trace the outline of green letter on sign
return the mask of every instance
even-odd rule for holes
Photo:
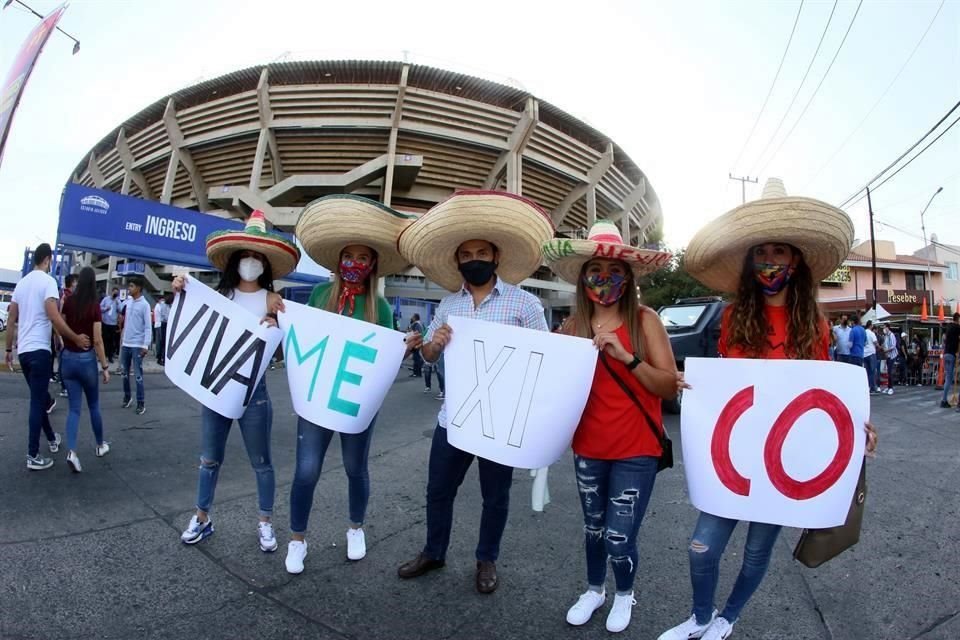
[[[339,397],[339,391],[342,384],[346,383],[359,386],[362,380],[362,376],[346,370],[346,366],[350,357],[374,364],[377,354],[377,350],[363,344],[348,341],[345,346],[339,364],[328,405],[329,409],[354,417],[358,416],[360,405]]]
[[[294,326],[291,325],[287,337],[285,352],[290,353],[292,347],[292,353],[298,365],[302,365],[311,357],[316,353],[319,352],[311,381],[307,398],[308,403],[312,400],[318,375],[322,362],[329,336],[325,338],[304,354],[301,351],[298,343]]]

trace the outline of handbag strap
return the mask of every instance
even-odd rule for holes
[[[655,422],[643,406],[638,398],[621,377],[616,373],[607,360],[605,353],[601,351],[599,357],[605,368],[621,388],[640,410],[658,442],[662,444],[666,437],[665,431],[657,427]]]

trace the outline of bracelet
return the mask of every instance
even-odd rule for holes
[[[632,361],[626,365],[627,371],[633,371],[636,367],[640,365],[642,361],[640,357],[634,352]]]
[[[278,317],[276,313],[268,312],[265,317],[270,318],[276,321],[277,319],[278,321]]]
[[[12,349],[11,348],[7,348],[6,351],[6,353],[12,353]]]

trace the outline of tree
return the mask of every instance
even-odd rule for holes
[[[638,283],[643,303],[654,309],[674,303],[677,298],[708,296],[718,296],[723,295],[703,285],[688,274],[684,267],[684,248],[675,252],[669,266],[641,278]]]

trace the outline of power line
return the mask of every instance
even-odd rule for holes
[[[867,113],[853,130],[830,156],[826,162],[822,165],[802,189],[802,192],[806,192],[808,186],[814,183],[816,179],[832,162],[864,124],[897,81],[922,44],[940,13],[946,1],[947,0],[941,0],[939,7],[920,38],[907,58],[901,66],[897,73],[881,95]]]
[[[860,0],[840,44],[820,81],[801,112],[800,115],[777,147],[773,154],[768,159],[760,171],[762,174],[777,155],[798,125],[809,108],[828,75],[833,65],[840,53],[856,19],[864,0]]]
[[[848,204],[876,180],[882,176],[899,162],[918,146],[930,135],[960,107],[960,101],[958,101],[944,116],[919,139],[904,152],[900,156],[872,178],[866,182],[866,184],[842,202],[839,206],[840,209],[846,208]]]
[[[792,42],[803,6],[805,0],[801,0],[786,47],[782,56],[773,80],[766,96],[748,135],[733,164],[735,169],[754,134],[758,124],[771,96],[781,71]]]
[[[797,98],[810,72],[822,45],[838,4],[838,0],[835,0],[830,15],[822,33],[816,49],[812,57],[799,86],[784,114],[777,126],[774,132],[761,152],[749,173],[754,175],[756,166],[769,148],[781,128]]]

